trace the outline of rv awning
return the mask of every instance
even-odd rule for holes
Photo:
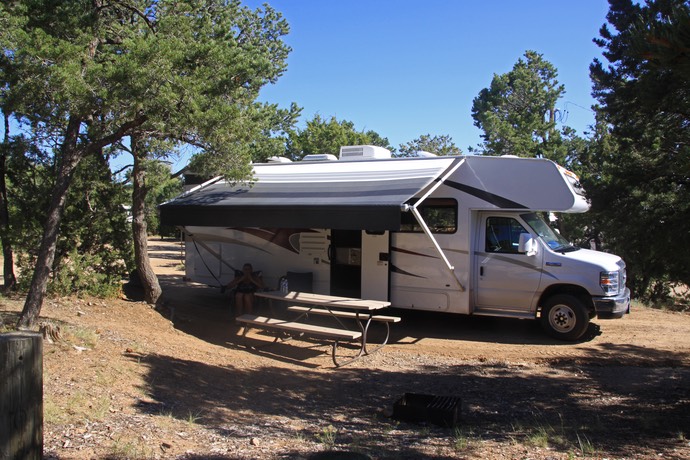
[[[254,169],[256,181],[251,185],[232,185],[222,181],[210,182],[160,206],[161,224],[184,226],[297,228],[322,228],[382,230],[399,230],[401,223],[401,207],[427,187],[459,158],[440,157],[416,159],[402,162],[385,161],[321,162],[256,165]]]

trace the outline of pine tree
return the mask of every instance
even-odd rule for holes
[[[527,51],[523,58],[519,59],[510,72],[494,76],[489,87],[481,90],[473,102],[472,111],[475,126],[482,130],[483,143],[480,147],[480,153],[491,155],[514,155],[524,157],[542,157],[551,159],[561,164],[566,162],[567,156],[561,133],[556,126],[556,103],[566,89],[557,80],[558,73],[555,67],[540,54],[534,51]]]
[[[690,4],[682,0],[656,0],[641,4],[627,0],[611,0],[607,21],[600,31],[601,38],[594,40],[602,49],[607,65],[596,59],[590,68],[594,95],[600,104],[598,115],[610,134],[606,147],[594,152],[583,165],[588,171],[586,185],[592,196],[593,210],[602,224],[603,236],[610,248],[626,258],[633,294],[658,300],[666,292],[669,283],[680,282],[690,285],[690,155]]]
[[[18,0],[0,5],[0,44],[3,50],[3,68],[10,68],[13,79],[6,93],[15,103],[15,113],[45,135],[44,142],[54,145],[56,172],[31,285],[19,323],[20,328],[30,326],[39,314],[55,258],[61,219],[75,171],[83,159],[100,153],[106,147],[134,135],[144,138],[167,139],[191,143],[225,159],[217,162],[226,175],[245,176],[250,173],[250,150],[234,148],[249,142],[265,129],[265,120],[257,117],[255,100],[261,87],[276,80],[286,68],[286,59],[290,49],[282,40],[288,29],[286,21],[269,6],[253,11],[236,1],[216,0],[69,0],[58,2],[51,0]]]

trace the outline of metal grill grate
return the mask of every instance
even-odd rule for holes
[[[393,410],[393,418],[404,421],[418,423],[423,422],[427,422],[442,426],[452,427],[459,423],[460,418],[461,398],[452,396],[440,396],[421,394],[405,393],[404,396],[395,402]]]

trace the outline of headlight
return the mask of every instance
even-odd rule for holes
[[[600,272],[600,285],[602,289],[606,295],[613,294],[618,294],[620,287],[620,276],[618,271],[613,271],[609,272]]]

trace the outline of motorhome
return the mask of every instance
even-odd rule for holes
[[[546,331],[556,338],[576,341],[586,332],[591,318],[619,318],[630,311],[630,297],[624,260],[614,255],[575,246],[551,227],[545,216],[552,213],[586,212],[590,207],[576,175],[549,160],[485,156],[435,156],[426,154],[416,158],[392,158],[389,150],[373,146],[342,146],[339,155],[312,155],[294,163],[283,159],[254,165],[251,183],[231,184],[217,177],[160,206],[161,222],[182,228],[186,250],[185,270],[188,279],[218,287],[232,279],[235,269],[248,261],[262,270],[265,284],[277,289],[280,278],[288,272],[311,273],[313,292],[350,297],[390,301],[395,308],[540,320]]]

